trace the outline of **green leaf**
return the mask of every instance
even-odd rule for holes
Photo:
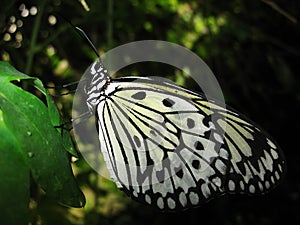
[[[53,99],[47,91],[46,93],[46,98],[48,106],[48,112],[53,126],[60,126],[63,124],[63,120],[62,120],[58,109]],[[61,135],[62,139],[62,142],[66,151],[67,151],[74,156],[78,158],[78,155],[74,147],[73,148],[73,143],[70,135],[68,130],[61,128],[63,127],[58,127],[57,130]]]
[[[0,73],[3,77],[2,78],[5,83],[5,79],[7,79],[7,82],[14,81],[27,80],[33,82],[33,86],[43,93],[46,97],[47,104],[48,108],[48,111],[51,122],[53,126],[59,126],[64,123],[63,122],[59,111],[53,99],[46,89],[45,88],[40,80],[36,78],[31,77],[25,74],[18,71],[7,62],[0,62]],[[63,138],[63,144],[66,150],[67,151],[71,154],[76,157],[78,157],[78,155],[74,147],[73,148],[73,143],[71,137],[67,131],[61,128],[57,128],[57,129],[61,134]]]
[[[25,74],[20,72],[13,67],[7,62],[5,62],[1,61],[0,64],[0,73],[2,76],[5,75],[9,75],[10,77],[14,76],[18,77],[19,76],[25,78],[25,77],[30,78],[29,76]]]
[[[7,127],[3,119],[3,113],[0,109],[0,169],[0,176],[1,180],[0,191],[0,202],[1,216],[0,220],[1,224],[27,224],[28,218],[29,187],[29,165],[26,159],[25,154],[20,148],[19,144],[17,140]]]
[[[23,151],[23,160],[28,162],[33,178],[38,185],[45,191],[47,195],[53,198],[59,202],[66,205],[76,207],[83,207],[85,200],[84,196],[76,184],[69,161],[66,149],[69,151],[73,148],[69,133],[61,128],[54,128],[61,123],[60,114],[51,97],[37,78],[30,77],[17,71],[7,63],[0,62],[0,108],[5,126],[15,138],[20,150]],[[12,83],[21,81],[27,85],[33,85],[46,95],[47,103],[47,107],[39,98]],[[1,170],[7,169],[11,164],[5,163],[0,169]],[[28,171],[22,170],[18,173],[24,173],[23,176],[29,176]],[[7,183],[8,187],[14,184]],[[4,151],[1,144],[0,149]]]

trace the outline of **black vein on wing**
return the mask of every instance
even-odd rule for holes
[[[108,105],[107,101],[106,100],[108,115],[109,113],[110,123],[114,132],[110,134],[112,135],[116,135],[116,138],[121,151],[122,156],[124,160],[124,164],[126,169],[128,181],[129,185],[130,184],[132,183],[131,172],[129,166],[128,158],[127,158],[125,150],[123,145],[120,140],[120,135],[118,130],[116,127],[115,121],[112,118],[112,114],[109,106]],[[130,137],[130,135],[122,122],[117,114],[114,109],[112,109],[114,112],[119,121],[119,123],[121,126],[129,141],[130,142],[132,143],[132,141]],[[121,180],[118,174],[119,171],[117,171],[116,175],[118,178],[120,182]],[[116,157],[114,157],[114,161],[117,169],[119,168],[117,168]],[[113,149],[114,148],[111,148],[111,152],[114,152]],[[111,103],[113,103],[113,101],[111,98]],[[108,135],[111,133],[107,132]],[[111,140],[110,141],[111,143]]]

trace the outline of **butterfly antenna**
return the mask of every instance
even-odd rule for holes
[[[67,84],[62,85],[50,86],[46,85],[44,86],[48,89],[60,89],[67,88],[67,87],[75,85],[79,83],[79,81],[74,81],[76,82],[71,82]]]
[[[89,38],[84,31],[80,28],[76,26],[68,19],[63,15],[62,14],[55,12],[57,13],[53,13],[56,15],[62,18],[66,21],[74,28],[75,28],[76,32],[86,41],[93,50],[100,60],[101,60],[100,56],[97,50]]]
[[[80,34],[80,36],[86,40],[95,53],[98,57],[100,59],[101,59],[99,53],[98,53],[96,48],[95,47],[92,42],[86,34],[81,28],[77,27],[75,27],[76,31]]]

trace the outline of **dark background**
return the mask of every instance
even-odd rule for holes
[[[199,208],[179,213],[161,213],[133,202],[117,189],[114,184],[96,175],[81,159],[74,164],[74,172],[87,198],[87,206],[83,209],[70,209],[53,202],[41,193],[35,194],[31,201],[31,224],[121,224],[282,224],[292,220],[296,225],[300,223],[300,210],[299,127],[299,102],[300,26],[299,22],[300,2],[296,0],[284,1],[251,0],[231,0],[227,1],[207,0],[180,1],[176,0],[159,0],[147,1],[138,0],[116,1],[111,0],[87,1],[91,10],[86,12],[78,0],[28,1],[1,1],[0,14],[0,59],[8,61],[19,70],[29,75],[38,77],[47,85],[60,85],[79,80],[85,70],[96,57],[91,48],[59,14],[66,18],[86,32],[99,52],[103,53],[114,47],[133,41],[148,39],[155,39],[173,42],[189,48],[203,59],[210,67],[216,76],[222,88],[227,103],[260,125],[274,137],[283,150],[287,161],[288,171],[282,184],[269,194],[257,197],[239,196],[223,196],[212,201]],[[129,66],[121,71],[116,76],[136,74],[163,76],[191,89],[197,88],[192,79],[167,66],[156,63],[146,63]],[[67,120],[71,116],[72,94],[57,98],[58,104]]]

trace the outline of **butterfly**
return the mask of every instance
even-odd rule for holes
[[[268,134],[247,118],[232,108],[223,106],[216,101],[209,99],[203,94],[186,89],[166,80],[155,77],[125,77],[112,79],[100,58],[88,68],[85,80],[84,90],[89,115],[96,115],[96,123],[101,151],[111,178],[121,190],[135,200],[163,211],[176,211],[198,206],[217,196],[229,193],[256,195],[266,193],[280,183],[286,170],[286,164],[283,153],[275,142]]]

